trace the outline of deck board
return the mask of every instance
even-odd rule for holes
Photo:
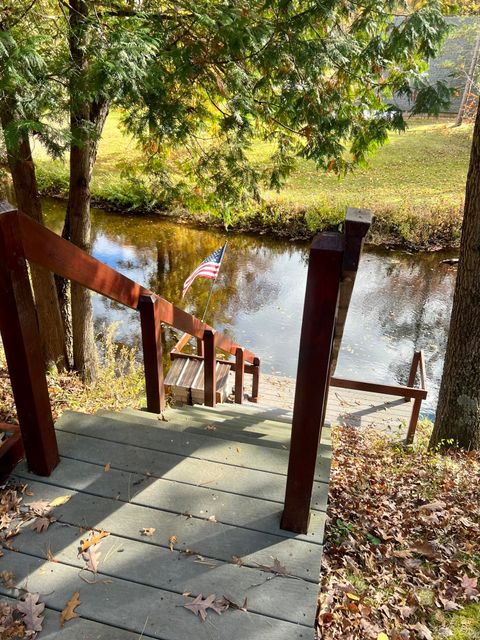
[[[132,640],[140,637],[167,640],[288,640],[312,640],[327,502],[330,459],[329,443],[321,445],[310,528],[307,535],[296,535],[279,529],[289,455],[280,439],[289,437],[288,415],[276,422],[271,410],[233,408],[228,414],[191,407],[167,413],[167,422],[159,421],[155,416],[124,414],[114,417],[67,414],[59,423],[57,433],[62,463],[47,479],[31,475],[23,462],[16,467],[14,478],[27,483],[34,495],[23,502],[69,497],[68,501],[54,509],[55,522],[40,535],[26,523],[0,561],[2,570],[13,570],[17,586],[40,592],[48,610],[47,637],[53,638]],[[104,529],[111,534],[99,546],[102,554],[95,584],[87,584],[78,553],[79,542],[88,528]],[[247,612],[229,610],[218,616],[212,612],[204,623],[181,605],[200,593],[223,595],[240,604],[247,598]],[[73,634],[51,630],[51,616],[62,610],[74,591],[80,591],[82,624],[66,623]],[[261,566],[270,566],[277,558],[289,575],[285,577],[261,570]],[[254,440],[255,433],[271,439],[270,446],[262,446]],[[212,417],[222,436],[206,431]],[[142,527],[152,527],[156,530],[150,538],[141,534]],[[245,427],[252,430],[245,434],[246,442],[235,440]],[[17,595],[1,585],[0,592],[5,595]],[[174,549],[170,550],[169,537],[176,536]],[[54,555],[56,562],[48,562],[48,550]],[[240,567],[232,557],[242,558]],[[198,432],[186,431],[193,426]]]

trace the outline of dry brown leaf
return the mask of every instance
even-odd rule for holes
[[[36,531],[37,533],[41,533],[47,530],[51,523],[55,521],[55,519],[50,517],[42,516],[38,516],[34,522],[32,526],[32,530]]]
[[[173,536],[170,536],[168,541],[170,550],[173,551],[174,549],[174,547],[177,541],[177,537],[175,535],[171,535]]]
[[[412,628],[413,629],[417,631],[418,631],[420,637],[424,640],[433,640],[433,635],[431,631],[422,623],[421,622],[417,622]]]
[[[216,523],[217,521],[216,516],[214,515],[212,515],[207,518],[208,521]]]
[[[75,592],[67,603],[60,615],[60,626],[63,627],[65,622],[79,617],[78,613],[73,610],[81,604],[79,592]]]
[[[202,594],[199,594],[192,602],[186,603],[183,606],[193,612],[196,616],[200,616],[202,621],[206,620],[208,608],[214,611],[219,615],[228,608],[228,604],[225,604],[224,599],[217,599],[216,594],[212,594],[203,599]]]
[[[110,535],[110,534],[102,529],[102,530],[98,532],[93,530],[90,533],[90,537],[85,540],[82,540],[80,548],[82,552],[86,551],[90,546],[98,544],[102,539]]]
[[[25,625],[27,631],[35,633],[42,631],[42,624],[44,617],[42,614],[45,608],[45,603],[38,603],[39,597],[39,593],[27,593],[22,601],[18,602],[16,607],[18,611],[24,615],[23,622]]]
[[[110,471],[111,465],[110,463],[106,463],[104,466],[104,472],[106,472]]]
[[[101,542],[97,543],[97,544],[89,546],[87,550],[82,553],[82,558],[86,564],[86,569],[90,571],[95,574],[97,573],[98,565],[100,557],[100,553],[99,549]]]
[[[439,554],[436,548],[429,542],[420,542],[414,544],[411,549],[416,553],[420,555],[424,556],[430,559],[433,559],[439,557]]]
[[[4,570],[0,572],[0,580],[4,585],[6,587],[10,589],[15,588],[16,579],[14,573],[10,571]]]
[[[152,527],[148,527],[146,528],[142,528],[141,531],[141,535],[147,536],[150,537],[155,533],[156,529]]]
[[[52,552],[50,547],[48,547],[47,552],[47,559],[50,563],[51,562],[57,563],[58,561],[54,556],[53,552]]]
[[[275,558],[272,565],[265,565],[257,564],[258,567],[263,571],[269,572],[273,573],[277,575],[287,575],[286,567],[281,564],[279,560]]]

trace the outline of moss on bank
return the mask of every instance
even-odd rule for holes
[[[338,227],[347,206],[368,207],[376,214],[370,241],[376,244],[428,249],[457,245],[460,234],[463,199],[471,139],[470,125],[454,128],[448,120],[417,119],[411,121],[406,134],[392,135],[389,143],[374,156],[368,168],[360,168],[353,174],[340,178],[317,171],[311,161],[300,160],[296,169],[281,192],[264,191],[262,205],[237,213],[230,227],[239,231],[252,231],[296,239],[310,238],[318,231]],[[108,120],[99,150],[92,188],[93,202],[100,207],[139,214],[156,212],[182,221],[209,226],[222,226],[222,221],[210,214],[194,209],[193,205],[180,202],[166,204],[147,176],[126,177],[124,169],[140,162],[141,155],[132,139],[123,134],[119,126],[119,114],[114,113]],[[39,184],[43,194],[64,198],[68,189],[68,163],[49,160],[40,148],[36,153]],[[259,143],[251,153],[252,161],[261,167],[268,163],[269,144]]]

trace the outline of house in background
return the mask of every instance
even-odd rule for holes
[[[459,109],[475,50],[476,41],[480,32],[480,17],[474,16],[458,17],[446,18],[451,27],[451,32],[446,39],[439,55],[430,61],[429,68],[427,73],[430,84],[434,84],[438,81],[443,81],[449,86],[456,90],[446,113],[457,114]],[[414,102],[405,97],[396,95],[390,102],[404,111],[409,110]],[[478,96],[478,84],[474,83],[470,91]],[[480,65],[476,64],[477,78],[480,74]]]

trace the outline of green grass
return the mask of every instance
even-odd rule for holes
[[[478,640],[480,637],[480,604],[471,604],[456,612],[445,617],[444,626],[448,628],[454,635],[449,636],[450,640]],[[434,636],[435,640],[440,640],[443,636],[438,633]]]
[[[296,169],[281,192],[264,191],[265,204],[258,209],[240,214],[233,224],[240,229],[263,230],[292,237],[306,237],[321,229],[334,226],[340,222],[347,206],[371,208],[377,216],[371,241],[424,247],[428,245],[454,245],[459,239],[462,207],[471,139],[471,125],[453,128],[450,120],[416,119],[410,121],[407,133],[392,135],[390,140],[371,160],[368,168],[360,168],[344,178],[318,171],[312,161],[300,160]],[[133,139],[121,131],[119,113],[113,113],[108,118],[100,145],[92,188],[93,199],[100,204],[115,208],[143,211],[162,207],[150,190],[146,180],[134,184],[122,175],[122,171],[140,160],[141,155]],[[39,164],[39,182],[43,192],[53,195],[65,195],[68,183],[68,166],[63,162],[51,162],[39,148],[35,153]],[[267,163],[271,148],[268,143],[259,143],[251,153],[252,160],[260,165]]]

